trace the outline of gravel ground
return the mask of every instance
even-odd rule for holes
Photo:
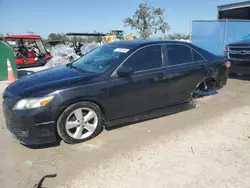
[[[250,119],[250,105],[249,101],[250,85],[250,80],[230,79],[226,87],[216,95],[197,100],[196,108],[179,113],[159,118],[104,132],[94,139],[84,143],[75,145],[68,145],[62,142],[59,146],[33,149],[22,145],[13,139],[5,126],[4,119],[0,110],[0,180],[2,188],[33,187],[43,175],[57,173],[57,178],[46,180],[44,185],[48,188],[73,187],[170,187],[219,187],[236,187],[247,188],[250,181],[250,156],[249,152],[250,146],[250,129],[249,125]]]
[[[184,129],[166,136],[162,136],[154,140],[147,143],[142,147],[136,148],[125,154],[122,152],[96,166],[92,165],[87,169],[83,170],[79,175],[68,183],[64,188],[91,187],[127,188],[138,187],[169,187],[173,188],[184,187],[196,188],[207,187],[216,187],[220,188],[225,187],[249,187],[250,177],[249,175],[250,171],[250,125],[249,127],[250,119],[249,113],[250,107],[240,107],[228,112],[224,115],[217,118],[211,119],[190,129]]]

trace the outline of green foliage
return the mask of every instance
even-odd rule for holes
[[[164,9],[151,7],[146,3],[141,3],[136,11],[132,17],[130,17],[126,18],[123,22],[125,27],[130,27],[138,31],[141,39],[147,39],[153,34],[160,32],[164,34],[171,29],[168,23],[164,21],[163,17],[164,13]]]
[[[52,33],[48,36],[48,40],[60,40],[66,42],[73,42],[77,41],[78,42],[86,43],[93,42],[91,41],[97,42],[99,41],[98,37],[94,36],[90,36],[86,37],[77,36],[73,37],[74,36],[66,36],[65,34],[61,33],[62,34],[56,33]]]
[[[180,40],[181,39],[188,40],[190,37],[190,35],[188,35],[180,33],[173,33],[175,34],[170,34],[165,38],[172,40],[176,40],[174,39]]]
[[[67,42],[68,38],[67,36],[63,34],[59,34],[58,32],[58,34],[54,33],[51,33],[48,37],[49,40],[66,40]]]

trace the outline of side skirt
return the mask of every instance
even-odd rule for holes
[[[113,128],[125,126],[134,123],[136,123],[164,116],[180,112],[188,110],[195,108],[195,103],[192,99],[192,101],[175,105],[158,109],[148,111],[138,114],[134,116],[130,116],[114,120],[105,123],[106,130],[107,129],[113,129]]]

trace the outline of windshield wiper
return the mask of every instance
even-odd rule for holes
[[[73,63],[70,63],[65,66],[72,68],[73,69],[79,70],[77,71],[81,72],[86,72],[80,68],[73,65]]]

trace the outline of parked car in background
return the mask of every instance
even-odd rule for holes
[[[250,41],[248,40],[242,40],[244,41],[239,41],[232,43],[229,44],[225,46],[224,54],[225,56],[231,63],[230,73],[233,74],[250,74]]]
[[[9,36],[5,36],[4,39],[7,42],[12,46],[15,56],[15,60],[16,62],[17,68],[21,68],[28,67],[45,65],[48,60],[51,59],[51,56],[44,46],[41,36],[37,35],[13,35]]]
[[[13,83],[7,87],[3,95],[3,109],[6,122],[8,128],[18,140],[25,144],[30,145],[52,142],[55,142],[57,133],[66,142],[71,144],[85,141],[94,137],[100,133],[104,127],[108,127],[134,119],[141,120],[141,114],[145,115],[152,110],[181,104],[188,103],[193,97],[193,92],[198,89],[205,90],[216,90],[221,88],[226,84],[227,80],[229,64],[224,57],[218,57],[208,52],[189,43],[178,41],[150,41],[132,40],[115,42],[104,45],[88,53],[72,63],[36,73],[25,77]]]

